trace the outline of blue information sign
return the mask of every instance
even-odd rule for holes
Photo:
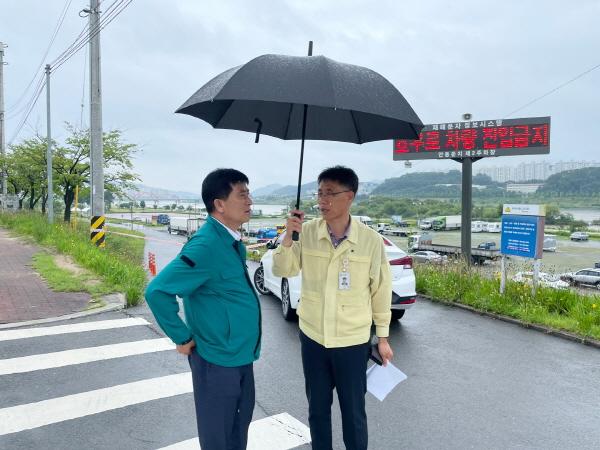
[[[501,254],[537,259],[542,258],[543,244],[543,234],[545,218],[538,216],[512,215],[502,215],[502,222],[501,247]]]

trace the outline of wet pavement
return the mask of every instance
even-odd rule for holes
[[[367,393],[367,408],[370,432],[370,448],[381,450],[442,448],[447,449],[483,448],[488,449],[595,449],[600,441],[600,383],[600,350],[458,309],[419,299],[416,305],[398,322],[391,326],[390,339],[395,355],[394,363],[409,376],[382,403]],[[307,424],[307,409],[301,365],[297,322],[287,322],[282,318],[280,301],[272,296],[260,296],[263,312],[263,343],[261,359],[256,363],[257,407],[266,415],[284,411]],[[185,238],[169,235],[164,231],[153,229],[148,233],[151,238],[169,240],[174,243],[149,240],[147,246],[156,252],[159,268],[176,255]],[[333,405],[334,449],[343,449],[339,408],[336,400]],[[249,261],[251,275],[258,265]]]

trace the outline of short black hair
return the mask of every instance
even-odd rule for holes
[[[359,185],[359,179],[356,173],[352,169],[337,164],[336,166],[325,169],[318,175],[318,183],[325,181],[331,181],[336,182],[344,186],[356,195]]]
[[[248,183],[249,181],[247,176],[243,173],[237,170],[228,168],[219,168],[209,173],[202,182],[202,198],[208,213],[212,213],[215,209],[214,202],[215,199],[225,199],[229,196],[233,189],[233,185],[240,183]]]

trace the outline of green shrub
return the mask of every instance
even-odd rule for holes
[[[574,290],[560,290],[539,286],[534,297],[530,285],[507,281],[505,293],[500,295],[500,281],[496,278],[490,278],[488,273],[477,267],[469,267],[459,262],[450,262],[442,266],[423,264],[415,267],[417,292],[430,297],[436,301],[465,304],[479,309],[517,318],[526,322],[540,324],[577,333],[581,335],[600,339],[600,295],[583,295]]]

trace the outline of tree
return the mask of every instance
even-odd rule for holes
[[[105,190],[104,195],[104,197],[106,208],[109,212],[112,209],[112,205],[114,201],[115,197],[113,193],[109,190]]]
[[[47,167],[46,158],[47,140],[37,135],[36,137],[25,140],[19,144],[10,146],[10,152],[6,157],[4,161],[6,165],[8,176],[8,185],[12,187],[12,192],[18,196],[19,200],[19,209],[23,209],[23,204],[28,196],[28,208],[33,210],[41,199],[42,201],[42,211],[45,211],[47,196]]]
[[[139,204],[142,209],[145,209],[146,205],[145,201],[143,200],[141,200]]]
[[[74,199],[75,187],[89,184],[90,168],[89,160],[90,156],[89,130],[80,130],[67,123],[66,127],[70,135],[66,140],[64,146],[56,147],[54,159],[57,174],[56,183],[61,189],[65,206],[64,218],[65,222],[70,222],[70,210]],[[123,194],[126,189],[134,189],[134,181],[139,181],[139,177],[133,173],[132,157],[137,151],[137,145],[122,143],[120,130],[111,130],[103,134],[104,178],[105,190],[109,190],[114,194]]]

